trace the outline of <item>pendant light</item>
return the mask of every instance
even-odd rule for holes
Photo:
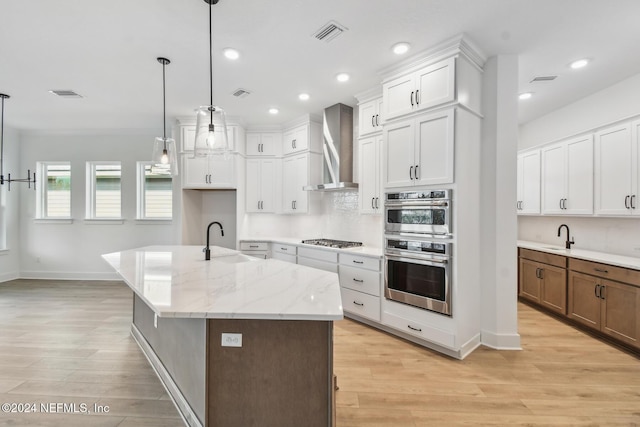
[[[10,191],[12,182],[24,182],[28,183],[28,188],[32,188],[31,184],[33,183],[33,189],[36,190],[36,175],[34,171],[32,179],[30,170],[27,171],[27,178],[19,179],[12,179],[10,172],[5,179],[4,172],[4,104],[6,99],[10,98],[9,95],[0,93],[1,105],[0,132],[0,185],[7,183],[9,192]]]
[[[210,105],[199,107],[196,111],[196,134],[194,148],[194,157],[199,157],[208,156],[216,154],[222,154],[226,157],[230,152],[228,140],[225,113],[223,109],[213,104],[213,72],[212,19],[212,6],[220,0],[204,0],[209,6],[209,51],[210,61],[209,65],[210,77]]]
[[[166,137],[166,101],[165,78],[165,66],[170,64],[170,60],[163,57],[158,57],[157,60],[162,65],[163,101],[163,137],[156,137],[154,143],[152,157],[153,164],[151,169],[153,174],[170,175],[178,175],[177,156],[176,144],[174,139]]]

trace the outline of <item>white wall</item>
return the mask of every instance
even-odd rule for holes
[[[8,184],[4,183],[0,188],[0,282],[14,279],[19,276],[20,262],[19,256],[20,252],[19,225],[19,197],[23,187],[27,184],[15,183],[8,192]],[[18,166],[20,140],[18,132],[5,126],[4,133],[4,174],[6,179],[9,172],[13,178],[26,178],[26,170],[22,171]]]
[[[640,73],[594,94],[521,126],[519,130],[519,150],[551,142],[633,116],[640,114]],[[565,237],[557,237],[557,227],[563,223],[568,224],[577,243],[572,247],[636,257],[640,256],[640,231],[640,218],[566,217],[533,217],[519,216],[518,221],[518,239],[553,244],[562,244]]]
[[[174,228],[179,221],[152,224],[136,221],[136,162],[150,160],[153,140],[156,136],[153,132],[126,131],[120,132],[85,134],[47,134],[36,132],[26,132],[21,135],[21,168],[34,170],[37,161],[71,161],[71,194],[73,223],[67,224],[34,222],[36,214],[36,192],[22,191],[20,211],[20,253],[21,277],[36,278],[101,279],[117,279],[117,275],[101,258],[101,254],[155,244],[171,244],[176,234]],[[123,224],[97,224],[84,222],[85,212],[86,188],[85,183],[86,161],[122,161],[122,206]],[[176,212],[176,200],[174,200],[174,215]]]

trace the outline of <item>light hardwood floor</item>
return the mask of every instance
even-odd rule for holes
[[[480,348],[463,361],[457,361],[350,320],[335,322],[335,371],[338,376],[337,427],[374,426],[405,427],[472,425],[527,425],[640,426],[640,360],[520,303],[519,317],[523,351],[498,351]],[[131,318],[131,291],[121,282],[91,282],[18,280],[0,284],[0,403],[68,403],[109,406],[109,413],[98,415],[70,414],[9,414],[0,412],[0,426],[41,426],[168,427],[184,425],[173,404],[129,333]]]

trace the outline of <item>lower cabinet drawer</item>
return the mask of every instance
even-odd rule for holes
[[[381,273],[377,271],[367,270],[360,268],[356,268],[343,265],[339,265],[339,276],[340,284],[342,287],[369,294],[373,296],[380,296],[381,280]]]
[[[295,254],[291,255],[279,252],[273,252],[272,254],[272,258],[296,264],[296,256]]]
[[[327,271],[337,273],[338,271],[338,265],[332,262],[328,262],[311,258],[307,258],[299,255],[297,259],[298,264],[307,266]]]
[[[240,250],[243,251],[268,251],[268,243],[266,242],[240,242]]]
[[[342,303],[344,311],[351,313],[379,322],[380,320],[380,298],[349,289],[341,288]]]
[[[272,252],[276,253],[281,253],[295,256],[297,252],[297,247],[294,245],[290,245],[278,243],[273,243],[272,248]]]
[[[382,323],[387,326],[391,327],[407,334],[423,339],[451,348],[455,348],[455,336],[452,332],[433,326],[428,325],[426,321],[422,322],[411,319],[389,312],[386,309],[382,311]],[[418,308],[408,307],[408,309],[419,310]]]

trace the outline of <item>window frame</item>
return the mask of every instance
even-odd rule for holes
[[[122,192],[123,182],[123,169],[121,161],[86,161],[86,205],[85,220],[103,222],[117,221],[122,222],[123,218],[122,214],[123,208],[123,196]],[[120,167],[120,187],[119,191],[120,195],[120,215],[117,217],[104,217],[96,216],[96,187],[97,183],[96,168],[99,166],[116,166],[116,165]]]
[[[40,177],[40,184],[36,186],[36,220],[57,221],[65,222],[72,219],[72,212],[73,200],[71,174],[71,161],[37,161],[36,166],[37,172]],[[48,216],[48,184],[48,166],[56,166],[56,165],[69,167],[69,216]]]
[[[136,165],[136,197],[137,203],[136,216],[136,220],[141,221],[157,222],[160,221],[169,222],[173,220],[174,211],[173,206],[173,176],[167,174],[167,178],[171,179],[172,187],[171,212],[171,217],[146,217],[146,166],[152,167],[155,163],[152,161],[138,161]]]

